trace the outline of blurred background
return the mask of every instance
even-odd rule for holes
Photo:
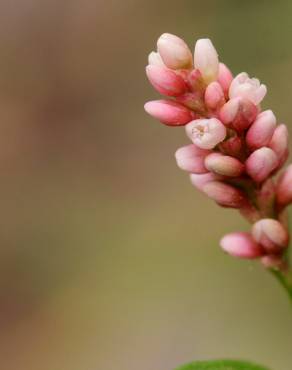
[[[236,230],[247,230],[249,226],[233,211],[220,208],[193,189],[186,174],[176,167],[173,152],[188,141],[182,129],[167,129],[144,113],[143,103],[157,96],[146,80],[144,72],[148,53],[153,50],[160,33],[169,32],[183,37],[193,49],[196,38],[207,37],[212,39],[223,61],[236,73],[246,71],[262,80],[269,88],[264,106],[272,108],[280,121],[287,123],[291,133],[292,55],[292,1],[224,0],[220,1],[166,0],[13,0],[0,3],[0,242],[0,348],[1,368],[11,370],[170,370],[180,364],[193,360],[228,357],[250,359],[270,366],[275,370],[291,369],[292,314],[287,297],[274,280],[259,265],[235,260],[224,255],[218,247],[218,241],[224,233]]]

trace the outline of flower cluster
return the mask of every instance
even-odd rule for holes
[[[235,257],[251,259],[260,258],[265,267],[285,269],[287,264],[286,254],[289,238],[285,209],[292,201],[292,165],[288,166],[276,182],[273,177],[283,165],[288,156],[288,132],[285,124],[277,124],[277,119],[271,110],[262,111],[260,104],[267,92],[266,86],[257,79],[249,77],[247,73],[241,73],[234,77],[226,65],[219,62],[217,53],[210,39],[201,39],[196,42],[194,56],[184,41],[173,34],[163,34],[157,41],[157,52],[151,52],[146,70],[147,77],[155,89],[167,98],[146,103],[145,110],[164,124],[170,126],[185,126],[186,134],[192,143],[177,150],[175,155],[178,166],[189,173],[192,184],[202,192],[222,206],[239,209],[242,215],[253,224],[250,232],[236,232],[224,236],[220,243],[223,250]]]

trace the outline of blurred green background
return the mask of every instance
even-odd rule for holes
[[[179,364],[193,360],[226,357],[250,359],[270,366],[275,370],[291,370],[292,314],[287,297],[274,280],[257,264],[231,259],[219,250],[218,241],[224,233],[236,230],[247,230],[249,226],[233,211],[219,208],[192,188],[185,173],[177,169],[172,153],[187,141],[183,130],[165,128],[143,112],[143,103],[158,96],[146,81],[143,69],[160,33],[169,32],[182,36],[192,48],[197,38],[208,37],[212,39],[223,61],[236,73],[246,71],[262,80],[269,87],[264,106],[274,109],[280,122],[287,123],[291,133],[292,55],[292,2],[270,0],[175,1],[93,0],[13,0],[0,3],[0,153],[1,180],[0,265],[0,348],[1,368],[7,370],[170,370]]]

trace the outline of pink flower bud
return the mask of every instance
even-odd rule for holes
[[[153,51],[153,52],[150,53],[148,57],[148,64],[150,65],[154,65],[162,67],[166,67],[159,53]]]
[[[230,100],[225,104],[224,104],[220,111],[219,116],[222,122],[226,125],[232,125],[236,130],[240,132],[248,128],[255,119],[257,115],[258,111],[256,106],[250,101],[246,99],[240,98],[234,98]]]
[[[219,175],[231,177],[237,177],[241,175],[244,171],[244,165],[237,159],[230,156],[227,156],[220,153],[210,153],[205,159],[205,167],[210,171],[215,173]]]
[[[261,182],[265,180],[278,165],[279,162],[276,155],[271,148],[263,147],[258,149],[251,154],[248,158],[246,162],[246,171],[253,180],[257,182]]]
[[[237,136],[233,136],[235,137],[231,137],[224,141],[219,144],[220,151],[225,154],[233,157],[240,158],[242,154],[243,152],[244,154],[244,146],[243,139]]]
[[[174,69],[189,69],[192,65],[192,54],[186,43],[180,38],[174,35],[167,33],[163,33],[158,40],[157,45],[158,51],[164,63],[168,68]]]
[[[206,172],[208,173],[200,174],[196,174],[194,173],[190,174],[190,178],[191,182],[199,191],[203,191],[204,186],[208,183],[212,181],[218,181],[224,178],[211,172]]]
[[[263,251],[261,247],[255,242],[249,233],[243,232],[236,232],[225,235],[221,240],[220,245],[223,250],[229,254],[234,257],[246,259],[254,259],[263,255]]]
[[[289,238],[288,233],[284,226],[278,221],[274,219],[266,218],[267,219],[262,219],[258,221],[253,225],[252,230],[252,235],[256,242],[257,242],[263,246],[265,250],[269,253],[274,253],[278,252],[286,247],[288,243]]]
[[[283,207],[291,203],[292,201],[292,164],[290,164],[282,174],[279,179],[276,188],[276,196],[277,202],[279,206]]]
[[[203,192],[209,197],[215,201],[220,205],[225,207],[234,208],[241,208],[246,200],[244,194],[238,189],[228,184],[218,181],[214,181],[212,182],[208,182],[203,188]]]
[[[225,139],[226,133],[226,128],[219,120],[215,118],[209,119],[198,119],[191,122],[187,124],[186,128],[186,132],[188,136],[193,142],[194,144],[203,149],[211,149],[215,147],[219,143]]]
[[[191,173],[197,173],[199,174],[208,172],[205,167],[204,162],[205,157],[211,152],[208,151],[197,147],[193,144],[191,144],[180,148],[176,151],[175,156],[177,163],[178,167],[179,167],[183,170],[187,171]]]
[[[233,79],[233,76],[231,72],[225,64],[221,63],[219,63],[219,69],[217,81],[219,82],[223,90],[225,95],[227,96],[229,89],[231,83]]]
[[[274,132],[270,142],[268,146],[275,152],[279,160],[281,161],[283,157],[286,157],[288,153],[288,131],[286,125],[282,124],[278,125],[280,126],[277,126]]]
[[[267,90],[266,86],[260,83],[259,79],[253,78],[249,78],[249,75],[244,72],[236,76],[233,80],[230,86],[229,91],[229,96],[231,99],[237,97],[241,97],[249,100],[257,105],[261,102],[266,94]]]
[[[178,75],[173,71],[169,69],[155,65],[148,65],[146,68],[146,73],[148,78],[150,82],[157,91],[164,95],[171,96],[178,96],[186,92],[187,88],[185,83],[182,77]]]
[[[184,125],[192,120],[193,116],[192,112],[185,107],[178,103],[174,101],[168,100],[159,100],[155,101],[151,101],[146,103],[144,107],[146,112],[163,123],[170,126],[179,126]]]
[[[225,101],[224,94],[223,90],[221,86],[218,82],[214,81],[208,85],[206,90],[205,93],[205,102],[208,108],[213,109],[215,109],[220,106],[224,104]]]
[[[205,82],[209,83],[216,80],[218,76],[219,65],[218,56],[217,52],[212,43],[210,39],[199,39],[196,43],[195,47],[194,56],[194,63],[196,68],[200,71]]]
[[[246,136],[246,141],[249,148],[253,150],[268,145],[272,137],[275,130],[276,124],[276,118],[274,114],[271,110],[267,110],[262,112],[258,115],[256,119],[249,129]]]

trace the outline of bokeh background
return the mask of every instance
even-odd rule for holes
[[[11,0],[0,3],[0,253],[0,348],[1,368],[7,370],[170,370],[180,364],[193,360],[227,357],[250,359],[270,366],[275,370],[291,369],[292,315],[288,299],[274,280],[257,264],[235,260],[224,255],[218,247],[218,240],[224,233],[235,230],[248,230],[248,225],[233,211],[219,208],[192,188],[186,175],[176,168],[173,152],[187,141],[182,129],[166,129],[143,112],[143,102],[157,96],[146,80],[144,70],[148,53],[154,49],[157,37],[165,31],[182,36],[193,47],[196,38],[211,37],[223,61],[236,73],[244,70],[261,79],[270,88],[264,105],[273,109],[280,121],[287,123],[291,133],[292,57],[292,1],[223,0],[219,1],[175,0]]]

